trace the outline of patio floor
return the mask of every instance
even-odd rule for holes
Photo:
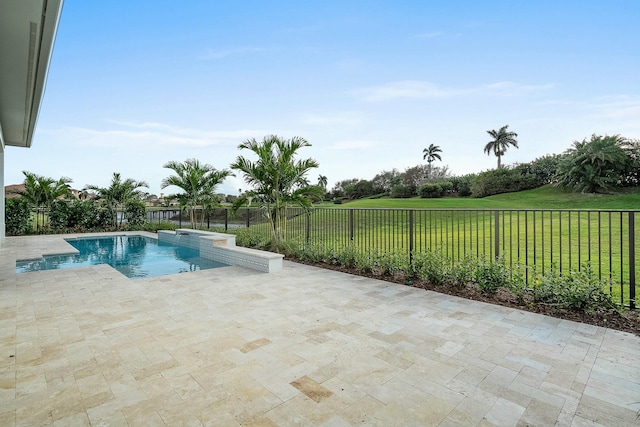
[[[15,260],[63,251],[66,244],[57,236],[8,238],[0,253],[0,425],[88,425],[353,426],[357,425],[492,426],[558,425],[577,426],[638,426],[640,406],[640,338],[634,335],[337,272],[286,262],[283,272],[268,274],[232,267],[132,281],[107,266],[15,274]]]

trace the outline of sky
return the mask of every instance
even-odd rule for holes
[[[441,147],[442,165],[458,176],[495,168],[497,158],[482,151],[491,138],[486,131],[507,125],[518,134],[519,149],[510,148],[502,160],[507,164],[528,162],[542,155],[565,152],[574,141],[608,133],[640,140],[640,0],[495,1],[429,0],[218,1],[112,0],[106,1],[65,0],[32,148],[5,148],[5,185],[22,183],[24,170],[53,178],[70,177],[76,190],[88,185],[108,186],[114,172],[149,184],[149,193],[178,193],[177,187],[161,188],[161,181],[173,173],[162,166],[167,162],[195,158],[218,169],[227,168],[240,154],[251,158],[251,153],[237,149],[244,140],[274,134],[283,138],[304,137],[312,146],[299,150],[301,158],[315,158],[321,166],[310,173],[309,180],[315,184],[320,174],[327,176],[330,189],[335,182],[350,178],[371,179],[382,170],[404,169],[423,163],[422,151],[432,143]],[[240,175],[226,179],[217,191],[235,195],[248,188]]]

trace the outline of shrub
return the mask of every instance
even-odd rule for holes
[[[452,192],[453,192],[454,185],[453,184],[451,181],[443,181],[438,184],[442,187],[443,193],[445,195],[446,195]]]
[[[51,230],[67,230],[71,229],[80,230],[111,229],[113,215],[113,211],[93,201],[77,200],[65,200],[59,199],[54,201],[51,205],[49,213],[49,222]]]
[[[441,251],[435,250],[427,250],[429,251],[416,253],[413,258],[411,271],[413,276],[427,281],[435,285],[440,285],[445,283],[447,276],[448,266],[448,262]]]
[[[440,183],[427,183],[420,186],[418,192],[421,198],[438,198],[444,196],[444,190]]]
[[[471,184],[476,175],[474,174],[469,174],[464,176],[456,177],[452,177],[450,181],[453,186],[452,191],[456,193],[460,197],[466,197],[471,196],[472,192],[471,191]]]
[[[542,185],[537,179],[536,176],[527,172],[526,168],[521,165],[514,168],[503,168],[486,171],[476,175],[471,184],[471,188],[472,196],[478,198],[504,193],[515,192],[538,187]]]
[[[562,308],[580,310],[592,310],[599,307],[612,308],[617,307],[612,297],[606,290],[607,283],[599,279],[594,273],[589,263],[585,263],[579,271],[573,270],[567,274],[561,275],[555,267],[543,274],[535,274],[533,281],[529,290],[535,303],[542,303],[556,305]]]
[[[178,227],[178,225],[172,222],[168,221],[164,221],[160,222],[146,222],[140,227],[142,231],[152,232],[156,232],[159,230],[176,230]]]
[[[502,260],[493,261],[480,258],[475,273],[475,280],[482,292],[487,293],[495,293],[500,288],[505,287],[509,287],[509,270]]]
[[[240,228],[237,228],[227,231],[236,235],[236,245],[251,248],[262,249],[267,248],[270,244],[272,237],[270,231],[265,229],[250,227],[248,228],[244,227]]]
[[[6,231],[8,235],[19,235],[26,234],[30,231],[31,223],[31,213],[29,205],[26,199],[22,198],[12,198],[6,200],[5,211],[5,221]]]
[[[127,205],[124,213],[127,223],[131,226],[139,226],[143,225],[146,221],[146,209],[145,204],[141,201],[130,201]]]
[[[336,256],[336,260],[337,264],[341,265],[347,268],[351,268],[355,267],[358,254],[358,249],[353,245],[348,245],[337,250]]]
[[[392,186],[391,190],[391,194],[390,194],[392,198],[409,198],[415,196],[416,192],[415,187],[407,185],[401,184],[397,184]]]
[[[463,287],[474,280],[478,263],[477,258],[472,255],[466,255],[465,257],[457,261],[451,269],[450,280],[452,285],[458,287]]]

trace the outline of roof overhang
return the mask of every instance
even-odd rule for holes
[[[6,146],[31,147],[32,140],[45,87],[48,69],[64,0],[2,0],[0,4],[0,152]]]

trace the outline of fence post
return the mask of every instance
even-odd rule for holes
[[[409,265],[412,265],[413,254],[414,250],[414,210],[409,210]]]
[[[309,243],[310,239],[310,219],[311,213],[309,210],[306,214],[306,227],[305,234],[306,232],[305,239],[307,244]]]
[[[225,232],[228,231],[228,209],[225,208],[224,211],[224,220]]]
[[[246,227],[249,228],[250,226],[250,211],[248,207],[246,210]]]
[[[349,229],[349,240],[352,241],[354,240],[354,211],[353,209],[349,209],[348,225]]]
[[[630,309],[636,309],[635,280],[636,263],[635,248],[635,216],[633,211],[629,211],[629,299]]]
[[[208,209],[206,213],[207,215],[207,229],[210,229],[210,212]]]
[[[495,218],[494,219],[494,226],[495,230],[494,235],[495,239],[494,246],[494,251],[496,260],[499,258],[500,254],[500,233],[499,229],[500,223],[499,212],[497,209],[494,214]]]
[[[181,208],[178,212],[179,218],[179,226],[181,229],[182,225],[182,210]]]

